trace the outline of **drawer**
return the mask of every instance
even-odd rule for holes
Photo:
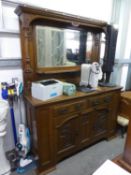
[[[86,107],[86,100],[82,100],[82,101],[75,102],[71,102],[62,104],[59,104],[54,106],[54,111],[53,109],[54,113],[54,116],[60,116],[65,115],[70,113],[83,111]]]
[[[112,98],[113,98],[112,94],[107,94],[105,95],[100,95],[96,97],[93,97],[89,99],[89,105],[92,107],[96,107],[98,105],[102,105],[106,104],[104,105],[109,104],[112,102]]]
[[[71,122],[73,124],[77,119],[78,121],[79,115],[80,114],[72,113],[67,115],[62,115],[62,117],[60,116],[52,118],[54,119],[54,126],[55,128],[64,127],[65,126],[66,128],[66,126],[70,127]]]

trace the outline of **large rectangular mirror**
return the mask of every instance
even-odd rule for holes
[[[75,66],[79,64],[80,60],[79,52],[80,42],[80,31],[75,30],[65,29],[53,27],[43,26],[38,26],[37,24],[36,29],[36,42],[37,62],[37,66],[41,68],[42,67],[50,67],[69,66]]]

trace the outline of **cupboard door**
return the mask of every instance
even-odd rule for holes
[[[77,147],[78,143],[78,138],[77,140],[78,134],[78,130],[79,124],[78,119],[78,115],[74,114],[75,115],[70,115],[63,118],[63,120],[62,120],[58,118],[56,120],[56,129],[55,127],[56,135],[56,148],[57,160],[59,160],[69,155],[75,151]]]
[[[50,110],[48,108],[38,107],[36,111],[36,125],[37,131],[36,129],[36,134],[38,138],[37,140],[38,144],[38,148],[39,164],[39,170],[40,172],[49,168],[53,166],[54,166],[55,162],[54,161],[54,149],[53,142],[54,137],[53,134],[53,130],[51,128],[53,127],[52,122],[51,116],[50,114]]]
[[[92,120],[94,113],[92,110],[91,111],[85,112],[81,114],[80,121],[80,147],[84,147],[88,145],[90,141],[91,137],[91,130]]]
[[[98,138],[103,137],[104,134],[107,134],[108,130],[108,123],[110,111],[108,108],[108,106],[103,107],[105,106],[98,108],[94,110],[94,115],[93,126],[92,131],[94,139],[96,139],[98,136]]]

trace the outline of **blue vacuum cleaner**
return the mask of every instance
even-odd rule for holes
[[[2,84],[1,82],[2,97],[4,99],[9,101],[10,111],[12,126],[13,132],[14,142],[16,146],[17,143],[17,133],[14,114],[13,104],[15,93],[15,84],[11,83],[13,84],[8,84],[7,82],[3,82]]]

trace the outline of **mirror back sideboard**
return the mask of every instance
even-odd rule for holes
[[[41,9],[27,6],[18,6],[15,11],[15,13],[19,16],[20,30],[21,39],[22,59],[23,70],[24,84],[24,91],[26,94],[30,93],[31,86],[31,82],[43,79],[54,78],[78,84],[80,80],[80,65],[57,66],[47,67],[49,66],[38,66],[37,57],[36,35],[34,29],[37,25],[44,26],[55,26],[66,29],[82,31],[87,31],[92,33],[93,40],[92,45],[92,51],[90,56],[92,60],[90,61],[98,61],[99,63],[100,53],[100,37],[102,33],[106,33],[107,23],[105,22],[87,18],[82,17],[54,11],[45,9]],[[81,42],[80,48],[81,56],[83,53],[83,61],[82,59],[80,63],[85,62],[84,53],[86,45]],[[80,40],[84,41],[84,35],[80,37]]]

